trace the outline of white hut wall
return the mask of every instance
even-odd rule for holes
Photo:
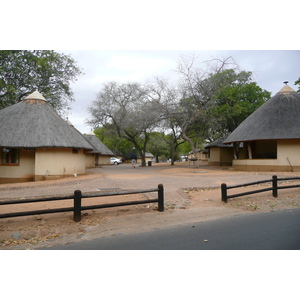
[[[85,173],[86,156],[83,149],[59,148],[42,148],[36,150],[35,165],[35,180],[44,180],[51,179],[55,176],[61,177],[68,176],[72,176],[75,174],[80,174]]]
[[[4,183],[23,182],[33,181],[34,177],[35,154],[35,150],[28,150],[20,149],[19,156],[19,164],[17,165],[1,165],[1,161],[0,164],[0,183]]]

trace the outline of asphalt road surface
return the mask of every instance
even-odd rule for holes
[[[61,250],[300,250],[300,208],[273,212],[242,215],[234,216],[229,218],[183,225],[151,231],[131,234],[110,236],[87,241],[51,247],[46,249]]]

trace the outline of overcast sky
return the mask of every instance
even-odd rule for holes
[[[107,82],[112,81],[122,82],[137,81],[142,83],[147,80],[151,80],[154,76],[160,76],[171,79],[175,79],[179,76],[174,72],[182,55],[197,55],[199,62],[215,57],[227,57],[231,55],[239,65],[242,70],[253,72],[253,78],[260,87],[275,94],[283,87],[285,81],[289,81],[289,85],[296,90],[295,82],[300,76],[300,50],[238,50],[214,51],[186,50],[182,51],[178,50],[91,50],[82,50],[78,51],[68,50],[62,50],[58,51],[72,56],[83,70],[85,74],[80,76],[74,85],[72,84],[76,102],[72,104],[72,109],[68,116],[73,125],[82,133],[89,133],[92,129],[84,123],[90,116],[87,111],[87,107],[96,99],[96,95],[100,90],[102,85]]]
[[[128,0],[101,1],[87,0],[83,3],[79,2],[53,0],[43,11],[38,0],[18,1],[5,1],[0,8],[7,13],[2,14],[0,23],[6,30],[1,31],[0,49],[51,49],[71,55],[83,69],[84,73],[72,87],[76,98],[68,117],[75,127],[84,134],[92,129],[85,125],[85,121],[89,116],[86,109],[96,97],[103,83],[113,80],[119,82],[137,81],[142,82],[155,76],[172,77],[181,55],[196,53],[205,60],[215,56],[225,57],[232,55],[242,69],[253,72],[254,78],[259,86],[275,94],[283,85],[283,81],[289,81],[289,85],[294,88],[294,83],[300,76],[300,55],[298,43],[298,7],[296,0],[287,0],[283,3],[279,1],[275,2],[254,0],[245,5],[241,1],[231,0],[200,1],[196,0],[177,1],[155,0],[150,1]],[[211,49],[225,49],[226,51],[207,51]],[[14,18],[11,17],[10,11],[14,11]],[[264,51],[252,51],[257,49],[267,49]],[[268,49],[283,49],[277,51]]]

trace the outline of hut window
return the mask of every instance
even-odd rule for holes
[[[19,165],[19,149],[6,148],[2,148],[1,151],[1,164],[4,165]]]
[[[73,154],[78,154],[78,149],[73,148],[72,151]]]

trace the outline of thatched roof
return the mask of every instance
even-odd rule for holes
[[[97,136],[93,133],[88,133],[90,134],[84,134],[85,139],[93,146],[93,151],[92,151],[88,153],[93,153],[103,155],[107,155],[114,156],[114,153],[101,142]]]
[[[214,141],[203,148],[208,149],[214,147],[223,148],[234,147],[231,145],[225,145],[223,144],[224,140],[224,138],[219,138],[221,139],[218,139]]]
[[[228,137],[224,142],[225,144],[236,142],[246,141],[265,140],[294,139],[300,139],[300,95],[290,87],[286,85],[275,95],[254,112],[237,127]]]
[[[55,110],[51,107],[40,93],[36,91],[17,104],[11,106],[0,110],[0,147],[23,148],[33,148],[56,147],[86,149],[93,149],[91,145],[86,141],[81,133],[71,126],[58,115]]]

